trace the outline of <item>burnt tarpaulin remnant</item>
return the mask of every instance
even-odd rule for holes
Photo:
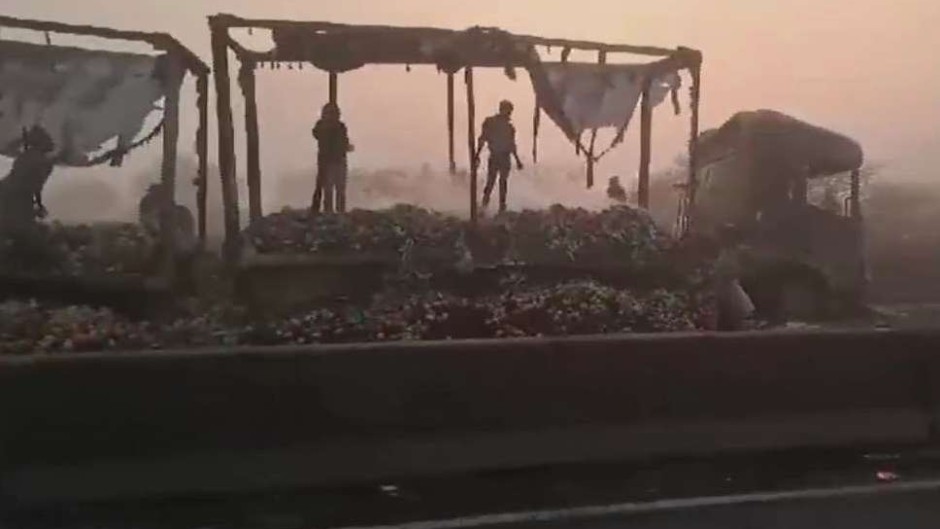
[[[58,149],[67,144],[72,151],[60,154],[59,163],[72,166],[86,166],[107,161],[119,166],[124,155],[135,146],[134,140],[144,127],[145,119],[157,108],[157,103],[165,94],[165,56],[93,51],[73,48],[4,41],[0,45],[0,155],[15,156],[19,153],[22,131],[38,124],[47,131]],[[96,154],[109,140],[116,140],[116,146],[104,159]]]
[[[644,81],[652,74],[648,65],[619,65],[584,63],[546,63],[530,68],[530,76],[541,108],[579,150],[588,153],[592,152],[579,143],[583,131],[606,128],[614,128],[618,131],[611,145],[601,156],[621,142],[642,94]],[[662,103],[670,92],[676,92],[681,85],[681,79],[676,71],[652,75],[650,94],[653,107]]]
[[[594,179],[594,164],[623,141],[626,132],[646,84],[649,83],[650,104],[655,107],[664,101],[667,95],[671,92],[675,112],[679,112],[677,91],[681,84],[678,67],[664,71],[657,65],[618,65],[562,62],[530,65],[529,71],[538,104],[574,145],[578,156],[583,152],[587,159],[587,187],[592,187]],[[610,145],[600,153],[595,152],[595,142],[597,130],[602,128],[615,128],[617,132]],[[580,142],[585,131],[591,131],[591,142],[587,148]]]

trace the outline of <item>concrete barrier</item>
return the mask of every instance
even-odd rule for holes
[[[800,447],[929,442],[940,394],[940,334],[904,332],[823,332],[716,335],[607,336],[577,338],[364,345],[8,358],[0,360],[0,491],[6,501],[29,502],[238,491],[275,487],[348,484],[411,476],[547,465]]]

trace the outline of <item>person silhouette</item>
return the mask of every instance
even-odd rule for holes
[[[477,151],[474,157],[474,164],[478,163],[479,157],[485,144],[488,148],[489,154],[486,183],[484,189],[482,204],[484,211],[488,206],[492,191],[498,176],[499,182],[499,213],[505,212],[507,205],[508,179],[511,169],[511,162],[514,157],[518,169],[522,171],[523,165],[518,155],[515,137],[515,128],[511,121],[513,106],[511,102],[503,100],[499,105],[499,112],[485,119],[482,125],[481,135],[478,140]]]
[[[346,210],[347,154],[353,151],[353,147],[349,140],[347,127],[341,119],[341,113],[337,104],[330,102],[322,107],[321,116],[311,131],[318,144],[318,164],[316,185],[311,210],[314,214],[322,210],[327,213],[335,211],[342,213]]]

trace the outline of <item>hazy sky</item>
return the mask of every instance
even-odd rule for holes
[[[940,3],[935,0],[660,0],[641,2],[618,0],[337,0],[333,2],[302,0],[4,0],[2,12],[17,16],[169,32],[209,61],[206,15],[221,12],[250,16],[404,25],[435,25],[459,29],[475,25],[499,26],[517,32],[605,41],[668,46],[684,45],[701,49],[705,55],[702,110],[704,127],[716,126],[738,109],[774,108],[851,135],[862,141],[868,160],[886,165],[882,177],[931,179],[940,160],[940,35]],[[444,78],[428,68],[381,67],[341,76],[340,100],[357,149],[352,164],[371,167],[446,163],[444,108]],[[326,94],[326,75],[308,68],[302,71],[262,72],[259,81],[264,179],[275,180],[278,174],[312,166],[314,151],[308,131]],[[479,107],[486,114],[503,96],[517,101],[517,121],[524,153],[531,144],[531,88],[526,75],[514,83],[495,70],[478,76]],[[687,136],[687,112],[676,119],[666,105],[657,110],[654,128],[654,164],[664,166],[680,151]],[[636,137],[631,134],[626,144],[599,168],[601,175],[616,174],[635,175]],[[575,163],[573,152],[554,130],[542,134],[542,153],[549,162]],[[128,170],[149,165],[157,155],[155,151],[136,156]],[[465,146],[463,104],[458,104],[458,146]],[[183,151],[191,151],[192,119],[185,122]],[[38,35],[4,30],[1,37],[40,40]],[[241,35],[248,42],[264,44],[262,35]],[[57,36],[56,42],[77,42]],[[554,127],[545,120],[543,130]]]

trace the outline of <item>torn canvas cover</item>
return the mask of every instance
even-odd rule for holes
[[[616,128],[620,139],[629,124],[639,101],[649,70],[648,65],[614,65],[583,63],[545,63],[530,71],[536,95],[542,109],[562,130],[571,141],[578,142],[583,131],[606,128]],[[650,88],[651,103],[654,107],[662,103],[670,92],[675,92],[681,85],[681,79],[676,71],[652,77]]]
[[[57,153],[68,146],[69,150],[61,163],[73,166],[87,166],[92,156],[111,140],[116,140],[115,163],[126,152],[165,93],[165,58],[148,55],[95,51],[64,47],[0,41],[0,155],[15,156],[19,151],[23,130],[39,124],[47,131],[55,143]]]

